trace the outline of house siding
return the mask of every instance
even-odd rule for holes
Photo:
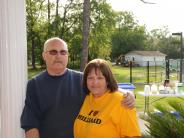
[[[138,66],[147,66],[147,61],[149,61],[149,65],[152,66],[159,66],[163,65],[163,62],[165,62],[165,57],[167,56],[163,54],[159,56],[157,55],[155,56],[150,54],[150,56],[148,55],[139,55],[135,53],[131,52],[128,54],[128,52],[125,56],[125,60],[130,61],[134,61],[138,64],[140,65]]]

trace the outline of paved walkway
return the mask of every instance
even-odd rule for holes
[[[139,125],[141,130],[141,133],[147,133],[148,130],[146,126],[145,125],[147,122],[141,119],[140,116],[144,114],[143,112],[138,112],[138,116],[139,120],[137,121],[139,121]]]

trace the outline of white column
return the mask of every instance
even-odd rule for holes
[[[20,127],[20,117],[23,106],[23,104],[25,93],[25,88],[27,80],[27,54],[26,31],[25,8],[25,0],[0,0],[0,111],[1,117],[0,115],[1,120],[0,124],[0,138],[23,138],[23,131]]]

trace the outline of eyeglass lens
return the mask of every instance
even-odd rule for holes
[[[64,50],[56,51],[58,50],[52,50],[48,51],[50,55],[57,55],[59,53],[61,55],[67,55],[68,53],[68,51]]]

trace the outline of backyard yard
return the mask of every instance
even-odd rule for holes
[[[144,97],[138,94],[139,91],[143,91],[144,90],[144,86],[147,82],[147,78],[146,67],[134,67],[132,70],[132,82],[135,86],[136,88],[134,91],[134,92],[136,96],[136,107],[138,111],[144,111]],[[130,82],[130,71],[129,67],[116,66],[112,66],[112,70],[114,75],[119,83],[123,83]],[[149,77],[150,84],[151,83],[162,83],[165,78],[165,69],[161,67],[156,67],[156,70],[155,67],[150,67],[150,69],[149,73],[151,74]],[[177,98],[166,98],[155,103],[160,103],[163,105],[165,104],[167,107],[167,101],[170,100],[175,100],[179,102],[181,102],[181,99]],[[29,79],[37,74],[41,71],[41,69],[37,69],[35,70],[29,69],[28,72],[28,77]],[[175,80],[177,79],[177,75],[176,73],[172,73],[171,78],[171,80]],[[150,109],[153,109],[153,107],[154,106],[150,105]]]
[[[146,67],[134,67],[132,70],[132,82],[135,86],[136,88],[134,91],[134,92],[136,95],[136,107],[138,111],[143,111],[144,109],[144,97],[138,94],[138,92],[143,91],[144,91],[144,85],[147,84],[147,76]],[[150,84],[156,83],[157,84],[163,84],[163,82],[165,79],[165,68],[161,67],[156,67],[156,70],[155,67],[150,67],[149,74],[152,74],[149,76],[149,80]],[[115,76],[118,82],[122,83],[123,82],[130,82],[130,71],[129,67],[113,66],[112,65],[112,69]],[[153,109],[153,105],[156,104],[160,103],[163,105],[167,106],[167,101],[170,100],[175,100],[179,102],[182,102],[182,100],[178,98],[174,97],[169,97],[171,98],[165,98],[156,102],[151,105],[150,106],[151,111]],[[177,80],[177,73],[172,73],[174,72],[170,73],[170,80],[172,81]],[[155,98],[157,97],[153,97],[151,98]]]

